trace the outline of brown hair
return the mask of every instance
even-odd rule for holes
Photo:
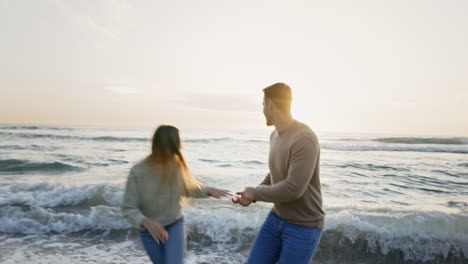
[[[200,187],[195,177],[191,173],[181,152],[181,142],[178,129],[175,126],[161,125],[156,130],[153,136],[152,142],[151,153],[148,157],[148,160],[156,167],[161,169],[162,171],[163,180],[169,183],[171,187],[176,186],[184,195],[191,189]],[[175,170],[174,174],[168,172]]]
[[[292,95],[291,88],[287,85],[283,83],[276,83],[264,89],[263,90],[265,97],[269,99],[278,107],[280,111],[285,112],[289,112],[291,108]]]

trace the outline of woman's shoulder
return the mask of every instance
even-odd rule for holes
[[[130,174],[136,176],[146,173],[150,169],[151,169],[148,162],[147,158],[144,159],[136,163],[130,170]]]

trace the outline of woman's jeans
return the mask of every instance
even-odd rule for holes
[[[157,243],[146,229],[138,231],[144,247],[152,262],[159,264],[183,264],[185,242],[184,223],[183,217],[169,225],[164,227],[170,236],[166,242],[159,242],[159,246]]]
[[[314,228],[296,225],[287,222],[278,217],[274,212],[270,212],[259,233],[252,249],[247,264],[273,264],[278,262],[280,264],[309,264],[319,243],[322,231],[322,228]]]

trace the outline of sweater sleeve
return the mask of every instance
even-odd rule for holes
[[[139,198],[136,186],[136,182],[134,174],[131,171],[128,177],[126,185],[125,192],[123,200],[121,207],[122,214],[133,227],[137,228],[141,228],[141,224],[146,218],[142,213],[138,207],[139,203]]]
[[[197,184],[197,185],[190,188],[186,189],[181,194],[187,197],[198,198],[207,198],[209,197],[208,193],[208,189],[209,187],[204,186],[201,184]],[[184,178],[181,174],[186,173],[178,163],[176,167],[175,168],[175,172],[177,178],[182,179]]]
[[[210,187],[206,187],[202,185],[200,185],[194,188],[190,188],[192,189],[187,190],[187,195],[188,197],[197,198],[207,198],[209,197],[208,192],[208,188]]]
[[[271,185],[271,181],[270,174],[269,172],[264,179],[260,184],[261,185]]]
[[[289,165],[287,175],[285,179],[272,185],[261,185],[257,187],[254,192],[254,199],[258,201],[273,202],[287,202],[299,199],[304,193],[314,173],[317,162],[320,149],[318,143],[308,137],[303,137],[291,146],[289,160]]]
[[[269,172],[264,179],[259,185],[271,185],[271,177]],[[270,144],[272,139],[272,138],[275,132],[273,131],[270,135]]]

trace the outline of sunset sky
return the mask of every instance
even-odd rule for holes
[[[208,0],[134,1],[112,0],[74,1],[0,0],[0,123],[145,127],[166,122],[184,128],[261,129],[266,126],[261,110],[263,88],[280,80],[293,88],[293,113],[296,119],[305,122],[318,131],[384,133],[427,135],[468,136],[468,1],[397,0],[387,1],[372,0],[362,1],[241,1]]]

